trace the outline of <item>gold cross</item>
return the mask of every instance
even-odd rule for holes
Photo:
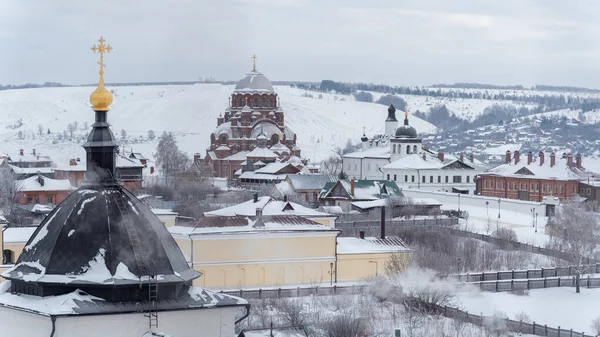
[[[108,44],[104,44],[105,40],[102,36],[98,41],[98,45],[94,44],[91,48],[91,50],[95,53],[99,53],[101,59],[97,62],[100,66],[100,70],[98,74],[103,75],[103,69],[105,65],[103,62],[103,56],[105,52],[107,53],[111,51],[113,48]]]
[[[253,60],[253,70],[256,71],[256,59],[257,57],[254,53],[252,57],[251,57]]]

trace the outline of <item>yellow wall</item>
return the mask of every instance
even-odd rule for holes
[[[4,245],[4,249],[13,251],[13,259],[12,263],[16,262],[21,254],[26,242],[22,242],[24,243],[5,243]]]
[[[335,217],[331,217],[329,218],[311,218],[311,220],[320,224],[324,225],[328,227],[333,228],[335,227]]]
[[[395,254],[399,254],[405,260],[405,266],[408,266],[410,256],[410,252],[401,252],[399,253],[389,253],[367,254],[346,254],[338,255],[338,260],[337,265],[338,271],[338,281],[354,281],[363,280],[378,275],[383,275],[385,272],[385,265],[388,259]]]
[[[176,225],[176,216],[174,215],[157,215],[158,219],[168,228]]]

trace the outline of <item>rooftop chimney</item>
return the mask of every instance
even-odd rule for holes
[[[385,239],[386,238],[385,227],[385,206],[381,207],[381,222],[380,233],[380,237],[381,239]]]
[[[258,202],[258,193],[254,193],[253,197],[253,201],[254,203]]]
[[[463,162],[464,162],[464,155],[462,152],[460,155],[460,161]]]
[[[37,178],[37,180],[41,187],[42,186],[43,188],[44,184],[44,177],[40,174],[42,173],[38,173]]]
[[[569,153],[567,157],[567,163],[568,167],[572,167],[573,165],[573,161],[572,154]]]
[[[531,164],[532,160],[533,160],[533,156],[531,151],[529,151],[527,157],[527,163],[528,165]]]
[[[438,159],[442,162],[444,161],[444,153],[442,152],[438,152],[437,157],[438,155]]]
[[[351,183],[351,190],[350,192],[352,196],[354,196],[355,186],[355,182],[354,178],[352,178]]]
[[[554,166],[556,162],[556,158],[554,157],[556,157],[554,152],[553,151],[550,155],[550,167],[553,167]]]
[[[254,228],[262,227],[266,227],[265,226],[263,219],[263,212],[262,208],[256,208],[256,219],[253,225]]]
[[[284,195],[283,200],[284,202],[288,202],[288,196],[286,195]]]
[[[36,148],[32,149],[32,153],[35,157],[36,153],[36,149],[34,149]]]
[[[21,149],[20,148],[19,153],[22,157],[24,155],[24,151],[25,150]]]
[[[76,159],[70,159],[69,164],[71,166],[76,166],[77,164],[77,163]]]
[[[474,156],[472,152],[470,155],[470,158],[469,158],[471,162],[474,162]]]
[[[540,166],[543,166],[544,162],[544,156],[545,156],[543,151],[541,151],[540,150],[539,155]]]
[[[519,163],[520,159],[520,154],[519,150],[516,150],[514,153],[514,161],[515,165]]]
[[[582,167],[582,158],[581,153],[578,153],[576,156],[576,164],[577,168],[581,169]]]
[[[194,153],[193,158],[194,163],[196,163],[200,162],[201,158],[201,155],[198,153]]]
[[[506,163],[510,163],[511,161],[511,154],[510,150],[507,150],[506,152],[506,156],[505,161]]]

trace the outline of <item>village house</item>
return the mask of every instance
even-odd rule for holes
[[[585,170],[582,164],[582,157],[579,153],[574,159],[571,153],[565,153],[559,156],[554,153],[539,152],[538,156],[534,158],[533,153],[528,151],[526,158],[522,159],[519,151],[515,151],[513,158],[511,152],[507,150],[505,158],[505,163],[491,169],[480,175],[477,184],[481,195],[486,196],[542,202],[544,197],[557,197],[561,200],[571,199],[578,194],[580,182],[593,174]]]
[[[18,181],[18,188],[17,197],[18,203],[22,205],[37,204],[44,204],[55,205],[61,203],[75,188],[70,184],[69,180],[57,179],[52,179],[39,174],[39,175],[30,177],[23,180]]]
[[[282,199],[286,197],[297,198],[294,200],[301,200],[312,205],[318,204],[318,197],[321,190],[327,183],[335,180],[333,176],[321,174],[298,174],[296,175],[288,175],[285,180],[275,185],[272,194],[275,198]]]
[[[359,201],[372,201],[382,199],[387,199],[393,197],[403,198],[401,190],[395,182],[386,180],[339,180],[335,182],[329,182],[324,186],[319,195],[319,201],[322,206],[339,206],[346,212],[351,210],[351,203]]]

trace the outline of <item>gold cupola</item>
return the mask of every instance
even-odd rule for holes
[[[110,106],[112,102],[112,94],[105,88],[104,83],[103,77],[104,71],[103,54],[111,51],[112,47],[108,44],[104,44],[105,41],[102,36],[98,41],[98,45],[95,44],[91,49],[94,53],[98,53],[100,55],[100,59],[97,63],[100,65],[99,76],[99,80],[98,87],[94,90],[90,96],[90,103],[92,104],[93,110],[98,111],[108,111]]]

